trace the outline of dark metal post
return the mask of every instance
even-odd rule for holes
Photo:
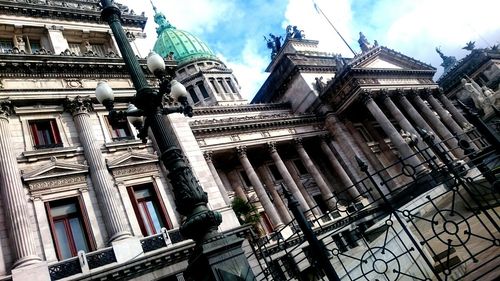
[[[226,237],[217,230],[222,221],[220,213],[207,209],[208,196],[203,190],[186,161],[170,124],[166,123],[162,113],[161,96],[149,86],[142,69],[128,41],[121,25],[120,18],[121,13],[111,0],[101,0],[102,9],[102,18],[107,21],[113,33],[126,65],[137,93],[134,102],[137,107],[145,112],[146,118],[161,153],[160,158],[169,173],[168,177],[173,188],[177,211],[187,218],[180,228],[182,236],[193,239],[196,243],[195,251],[191,255],[186,273],[188,280],[204,281],[229,280],[256,280],[241,247],[243,239],[235,237]]]
[[[341,281],[334,269],[328,257],[327,253],[327,249],[323,243],[319,241],[314,232],[310,226],[309,221],[305,217],[300,208],[300,204],[287,189],[283,185],[283,192],[285,197],[288,201],[288,206],[295,218],[306,239],[308,242],[312,252],[315,254],[312,257],[316,263],[323,271],[330,281]]]
[[[494,148],[498,151],[500,150],[500,136],[496,133],[486,124],[484,122],[479,115],[479,114],[471,112],[471,110],[464,104],[460,101],[458,101],[459,104],[463,110],[467,118],[478,130],[488,141],[492,146]]]

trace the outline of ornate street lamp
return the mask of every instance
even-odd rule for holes
[[[192,108],[188,103],[184,86],[171,78],[175,75],[176,66],[175,61],[165,61],[158,55],[153,53],[148,56],[147,64],[149,69],[160,80],[159,91],[154,90],[150,87],[129,43],[120,21],[121,12],[112,0],[101,0],[102,12],[101,16],[110,26],[132,80],[136,93],[132,103],[126,111],[114,111],[113,106],[113,96],[111,86],[101,82],[96,89],[96,97],[110,112],[110,119],[128,118],[139,130],[139,137],[145,142],[149,128],[156,141],[160,154],[160,159],[169,172],[168,177],[172,186],[175,198],[176,210],[186,218],[179,229],[184,237],[193,239],[196,243],[195,249],[190,258],[188,267],[186,271],[187,278],[191,280],[256,280],[241,247],[243,239],[234,237],[227,237],[216,230],[223,220],[220,213],[207,209],[208,197],[203,190],[186,161],[182,152],[178,147],[178,141],[170,124],[165,120],[164,115],[174,113],[182,113],[187,116],[192,117]],[[179,105],[164,107],[162,102],[165,98],[171,102],[177,101]]]

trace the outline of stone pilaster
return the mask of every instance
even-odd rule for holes
[[[360,194],[350,178],[335,156],[334,154],[326,142],[331,140],[329,136],[322,136],[320,140],[320,145],[322,150],[327,157],[334,171],[339,178],[342,183],[343,189],[339,191],[344,193],[344,190],[354,199],[358,198]]]
[[[276,210],[269,197],[256,173],[247,156],[246,151],[246,147],[241,146],[237,148],[237,151],[240,161],[252,184],[261,204],[273,225],[274,229],[279,229],[283,227],[283,223],[278,215]]]
[[[90,98],[85,98],[77,96],[74,100],[67,99],[65,103],[66,110],[72,114],[78,133],[79,138],[84,150],[85,157],[88,163],[90,170],[90,174],[92,182],[97,194],[97,198],[102,212],[109,237],[109,242],[115,241],[131,237],[130,232],[120,212],[123,208],[117,196],[118,192],[113,183],[113,180],[107,169],[106,164],[98,143],[92,131],[92,126],[89,112],[93,111],[93,107]]]
[[[231,202],[227,194],[227,192],[217,171],[212,160],[212,158],[213,152],[209,151],[205,151],[204,154],[205,159],[212,174],[221,194],[226,205],[230,205],[232,203]]]
[[[395,128],[387,117],[382,111],[372,98],[370,93],[364,92],[361,97],[362,101],[375,119],[390,139],[392,143],[396,148],[401,155],[401,157],[405,159],[404,162],[414,167],[415,169],[420,170],[422,169],[420,160],[415,156],[411,156],[415,153],[412,150],[404,140],[399,132]],[[380,98],[388,98],[385,95]]]
[[[426,118],[429,122],[431,126],[441,137],[445,142],[455,156],[460,158],[464,156],[462,152],[457,149],[453,149],[457,147],[457,141],[451,133],[441,121],[434,113],[424,102],[418,93],[414,92],[416,94],[412,95],[415,106]],[[424,91],[423,96],[426,97],[431,94]]]
[[[290,223],[292,220],[287,208],[278,192],[272,179],[271,178],[269,171],[265,166],[259,166],[258,170],[260,177],[263,181],[267,188],[273,200],[274,205],[276,208],[283,222],[286,224]]]
[[[8,100],[0,101],[0,192],[4,210],[6,215],[7,227],[9,232],[10,244],[14,258],[13,268],[17,268],[40,262],[41,258],[37,255],[34,237],[28,213],[28,204],[21,178],[16,158],[13,153],[14,150],[11,144],[11,138],[9,124],[9,116],[14,113],[12,104]]]
[[[323,199],[330,209],[331,210],[335,209],[337,201],[333,194],[333,193],[321,174],[305,150],[302,144],[302,139],[299,138],[294,140],[296,149],[308,172],[313,178],[320,190]]]

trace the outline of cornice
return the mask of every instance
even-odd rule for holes
[[[315,115],[297,116],[285,113],[281,114],[275,114],[254,116],[238,117],[219,119],[198,120],[190,123],[191,129],[195,136],[210,134],[224,134],[243,131],[260,130],[270,128],[275,128],[290,127],[304,125],[323,124],[324,119]]]
[[[235,113],[254,112],[266,111],[285,110],[290,110],[290,105],[287,103],[270,103],[268,104],[250,104],[244,105],[222,106],[196,107],[194,109],[194,116],[212,115],[223,114]]]
[[[70,21],[85,22],[104,24],[101,19],[101,8],[98,1],[82,0],[0,0],[0,14],[6,14],[38,18],[61,19]],[[116,3],[122,14],[121,16],[122,24],[127,27],[136,27],[144,29],[148,18],[143,15],[136,15],[135,12],[122,4]]]
[[[4,78],[59,78],[72,77],[101,78],[105,77],[114,78],[129,78],[130,76],[122,59],[118,57],[94,57],[78,56],[22,54],[0,54],[0,75]],[[141,68],[148,78],[154,77],[147,68],[146,59],[140,59]]]

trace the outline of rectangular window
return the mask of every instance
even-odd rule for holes
[[[128,121],[125,117],[125,119],[117,120],[116,122],[112,122],[109,120],[109,116],[106,116],[106,118],[111,137],[113,141],[126,140],[134,139],[134,137],[131,132]]]
[[[29,40],[30,47],[31,51],[31,53],[34,53],[40,50],[41,48],[41,44],[39,40]]]
[[[188,91],[194,104],[198,103],[199,101],[199,99],[193,87],[192,86],[188,86],[190,87],[187,87],[187,91]]]
[[[221,78],[217,78],[217,80],[220,86],[223,91],[223,92],[227,93],[228,91],[225,86],[223,82],[223,79]]]
[[[13,43],[12,39],[0,39],[0,53],[6,53],[11,50],[12,50],[13,46]]]
[[[298,175],[303,175],[308,174],[308,172],[307,170],[300,159],[297,159],[293,161],[294,164],[297,169],[297,172],[300,174]]]
[[[135,186],[129,187],[128,192],[143,236],[150,236],[161,232],[161,228],[171,229],[172,225],[163,204],[159,198],[156,188],[152,183],[148,183]]]
[[[268,166],[271,173],[273,177],[276,181],[282,180],[283,179],[279,171],[276,166],[277,165],[272,164]]]
[[[49,120],[35,120],[29,121],[29,125],[31,129],[32,137],[33,135],[34,145],[35,149],[51,148],[58,147],[62,147],[62,143],[57,125],[55,119],[51,119]]]
[[[235,89],[230,78],[226,78],[226,81],[230,88],[233,93],[236,93]]]
[[[84,217],[80,200],[76,198],[69,198],[71,199],[66,199],[48,202],[45,203],[46,209],[57,254],[59,260],[67,259],[76,256],[78,251],[82,250],[86,252],[89,252],[95,249],[94,243],[89,239],[90,228],[86,217]]]
[[[69,50],[77,55],[81,55],[81,43],[68,43],[69,47]]]
[[[200,90],[200,92],[201,92],[204,99],[209,98],[209,95],[205,87],[203,82],[201,81],[197,83],[196,84]]]
[[[221,93],[219,91],[219,90],[216,85],[215,81],[216,80],[212,78],[209,80],[212,86],[212,87],[217,94]]]

